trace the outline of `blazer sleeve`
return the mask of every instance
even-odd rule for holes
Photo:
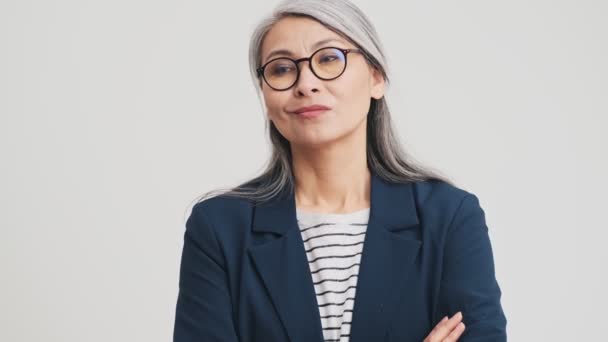
[[[439,299],[439,314],[437,321],[446,315],[450,317],[458,311],[462,311],[465,330],[459,339],[460,342],[507,341],[506,327],[507,321],[501,305],[501,290],[495,276],[495,268],[492,249],[485,220],[485,215],[477,197],[470,192],[463,198],[448,230],[444,253],[443,268]]]
[[[195,205],[187,221],[180,266],[179,283],[179,291],[177,299],[173,338],[174,342],[212,341],[217,342],[237,342],[238,340],[232,318],[231,301],[228,285],[224,259],[217,240],[212,228],[209,224],[201,207]]]

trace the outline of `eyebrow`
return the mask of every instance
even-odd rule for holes
[[[268,55],[263,63],[265,63],[270,60],[271,57],[278,55],[282,55],[293,56],[292,52],[286,49],[281,49],[279,50],[275,50],[268,54]],[[329,39],[324,39],[312,45],[312,49],[315,49],[322,45],[326,44],[330,42],[337,42],[342,44],[346,44],[346,42],[342,40],[335,38],[327,38]]]

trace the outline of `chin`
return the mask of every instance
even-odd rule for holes
[[[312,136],[300,136],[293,140],[289,140],[294,144],[304,147],[321,147],[332,143],[340,139],[343,136],[334,134],[329,135],[318,135]]]

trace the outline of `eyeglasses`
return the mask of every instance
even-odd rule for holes
[[[276,58],[269,61],[257,69],[257,73],[258,77],[262,77],[268,86],[273,89],[279,91],[283,91],[288,89],[295,85],[299,78],[300,72],[299,63],[303,61],[309,61],[309,66],[313,74],[318,78],[322,80],[332,80],[337,78],[342,75],[346,68],[347,64],[347,55],[352,52],[363,53],[358,49],[345,49],[334,47],[325,47],[314,52],[310,57],[297,59],[297,60],[285,57]]]

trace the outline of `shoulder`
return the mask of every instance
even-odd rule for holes
[[[456,217],[469,214],[483,214],[477,195],[465,188],[451,184],[441,180],[433,180],[413,182],[413,193],[419,214],[423,216],[423,220],[430,221],[436,223],[442,223],[442,226],[446,226],[453,222]]]
[[[198,202],[193,206],[186,223],[185,235],[205,250],[218,252],[221,251],[225,255],[230,254],[230,251],[236,251],[248,232],[252,215],[252,205],[248,200],[225,195],[221,194],[210,197]]]
[[[230,191],[225,191],[224,192],[218,193],[199,201],[192,206],[191,216],[197,214],[205,215],[211,221],[215,221],[246,216],[251,212],[254,206],[254,201],[251,199],[225,194]],[[241,190],[257,188],[260,186],[260,180],[253,179],[241,184],[236,187],[228,190]]]
[[[417,203],[422,205],[441,206],[452,206],[459,203],[467,196],[474,196],[474,194],[468,190],[441,180],[432,179],[432,180],[413,182],[413,192]]]
[[[232,221],[237,222],[249,219],[251,215],[253,204],[251,200],[229,196],[223,194],[219,194],[196,203],[192,208],[190,217],[202,216],[211,226],[224,226]]]

